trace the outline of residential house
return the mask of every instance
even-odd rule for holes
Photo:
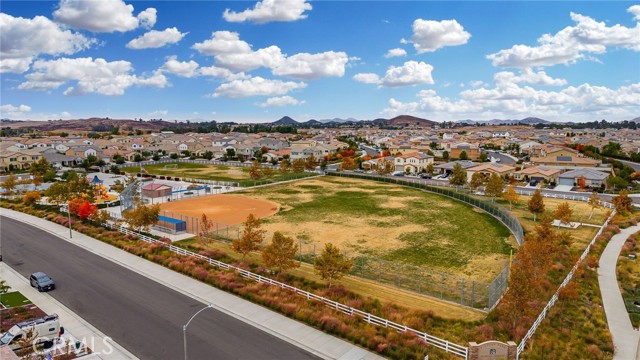
[[[558,177],[563,171],[560,169],[542,165],[540,166],[535,166],[524,168],[521,170],[514,172],[514,178],[518,181],[544,181],[557,183]]]
[[[433,164],[434,160],[434,157],[418,152],[409,153],[397,156],[394,159],[395,171],[402,171],[406,173],[411,173],[415,174],[419,173],[424,172],[429,164]]]
[[[437,165],[434,166],[434,171],[437,173],[443,174],[450,173],[453,171],[453,167],[457,164],[458,164],[465,170],[472,167],[477,166],[479,163],[474,162],[469,160],[458,160],[446,163]]]
[[[585,182],[585,186],[590,187],[598,187],[603,185],[609,176],[609,172],[594,169],[586,168],[584,169],[579,169],[568,171],[564,173],[559,175],[559,185],[577,186],[581,177]]]
[[[510,177],[515,171],[515,167],[508,165],[496,163],[482,163],[475,166],[466,169],[468,178],[470,181],[474,173],[479,172],[488,177],[492,175],[492,174],[496,174],[506,179]]]
[[[17,152],[3,152],[0,156],[0,171],[6,172],[13,169],[28,169],[32,163],[39,160],[42,156],[38,151],[34,150],[27,149]]]

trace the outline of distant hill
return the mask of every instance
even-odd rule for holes
[[[91,118],[86,119],[64,120],[36,121],[3,122],[2,126],[15,129],[28,127],[38,131],[76,131],[89,132],[94,131],[98,132],[109,131],[117,127],[121,131],[133,131],[137,130],[148,131],[148,130],[157,132],[164,128],[174,127],[189,127],[187,123],[163,121],[164,120],[140,121],[129,119]]]
[[[631,122],[640,123],[640,117],[637,117],[631,120],[628,120]]]
[[[434,121],[420,118],[408,115],[401,115],[385,121],[385,124],[391,126],[412,126],[429,127],[433,127],[439,124]]]
[[[528,117],[520,120],[515,119],[509,120],[496,119],[488,120],[469,120],[471,119],[464,120],[460,120],[457,122],[473,125],[481,125],[479,124],[488,125],[508,125],[512,124],[533,125],[541,123],[544,124],[550,124],[551,122],[546,120],[535,117]]]
[[[353,122],[357,122],[362,121],[354,118],[353,118],[349,117],[351,118],[344,119],[340,118],[326,119],[319,120],[320,123],[342,123]]]
[[[296,126],[301,124],[288,116],[285,116],[280,119],[276,121],[271,123],[271,125],[276,126],[285,126],[289,125],[292,126]]]
[[[322,122],[314,119],[311,119],[305,122],[301,123],[301,125],[310,126],[322,125]]]

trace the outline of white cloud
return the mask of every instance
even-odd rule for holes
[[[312,10],[312,6],[304,0],[262,0],[255,4],[254,9],[247,9],[241,12],[236,12],[226,9],[223,14],[224,19],[230,22],[243,22],[248,21],[260,24],[276,21],[294,21],[308,18],[304,11]]]
[[[147,115],[153,118],[155,118],[165,116],[167,115],[169,111],[167,110],[154,110],[156,111],[149,112]]]
[[[380,82],[380,78],[377,74],[373,73],[359,73],[353,76],[354,81],[355,80],[366,84],[379,84]]]
[[[177,60],[177,56],[173,55],[175,56],[170,56],[163,66],[161,68],[162,71],[177,75],[183,77],[191,78],[198,75],[197,71],[199,64],[193,60],[181,62]]]
[[[167,79],[157,70],[151,77],[141,78],[131,74],[132,68],[131,63],[127,61],[116,61],[108,62],[102,58],[93,59],[89,57],[72,59],[64,58],[46,61],[40,60],[35,62],[33,66],[34,71],[26,75],[27,81],[20,84],[18,89],[39,90],[55,89],[69,82],[76,82],[64,91],[64,95],[81,95],[91,93],[96,93],[106,95],[122,95],[126,89],[134,85],[145,86],[163,87],[167,86]]]
[[[328,51],[328,52],[314,54],[304,53],[300,53],[286,58],[274,67],[272,73],[279,76],[287,76],[302,79],[315,79],[323,77],[342,77],[345,72],[345,66],[349,60],[347,54],[343,52]]]
[[[209,67],[201,67],[199,70],[199,74],[203,76],[209,76],[227,80],[229,81],[233,80],[242,79],[247,79],[251,77],[243,72],[234,73],[229,70],[228,69],[214,66]]]
[[[293,97],[287,95],[287,96],[276,97],[268,98],[265,102],[258,104],[261,107],[276,107],[293,106],[300,105],[305,103],[305,101],[300,101]]]
[[[418,53],[431,52],[435,51],[440,48],[448,46],[454,46],[466,44],[471,36],[455,19],[449,20],[436,21],[430,20],[416,19],[413,24],[413,35],[410,40],[401,39],[403,43],[412,43]]]
[[[55,20],[59,22],[75,28],[85,29],[94,32],[124,32],[136,29],[141,25],[147,27],[154,26],[156,19],[156,12],[154,8],[149,8],[143,11],[136,18],[133,14],[134,6],[125,4],[123,0],[61,0],[58,8],[53,13]]]
[[[563,86],[567,84],[566,79],[558,79],[550,77],[543,71],[533,72],[529,67],[521,70],[519,75],[517,75],[512,72],[505,72],[507,71],[500,72],[494,75],[494,80],[497,85],[515,83],[522,83],[520,82],[549,86]]]
[[[407,53],[404,49],[400,48],[395,48],[388,50],[388,51],[384,56],[385,58],[389,58],[406,56],[408,54]]]
[[[389,67],[384,77],[382,78],[372,73],[364,73],[356,74],[353,78],[357,81],[369,84],[377,84],[378,86],[393,87],[408,86],[422,84],[433,84],[434,82],[431,74],[433,69],[432,65],[423,62],[407,61],[401,66],[396,67],[394,66]]]
[[[626,10],[635,16],[634,19],[640,21],[640,5],[633,5]]]
[[[234,80],[220,85],[215,91],[213,97],[238,98],[256,96],[274,96],[283,95],[293,90],[304,88],[307,86],[305,82],[286,82],[278,80],[265,79],[261,77],[252,77],[252,78],[240,80]]]
[[[574,63],[578,60],[588,57],[588,54],[601,54],[606,52],[607,47],[621,47],[640,52],[640,23],[633,28],[628,28],[618,24],[609,27],[603,22],[598,22],[589,17],[571,12],[571,18],[577,25],[569,26],[561,30],[554,35],[546,34],[538,38],[539,46],[515,45],[509,49],[505,49],[487,56],[494,66],[505,67],[527,68],[537,66],[549,66],[559,64],[569,64]],[[636,9],[629,8],[629,11],[635,14]]]
[[[340,77],[344,75],[346,65],[349,61],[347,54],[343,52],[328,51],[314,54],[300,53],[287,57],[278,46],[271,46],[254,51],[250,44],[240,39],[238,32],[222,31],[212,32],[211,38],[199,43],[194,44],[192,48],[205,55],[214,56],[216,66],[235,71],[249,71],[263,67],[271,69],[274,75],[291,77],[301,79],[314,79],[331,76]]]
[[[159,48],[169,44],[173,44],[179,42],[187,33],[182,33],[175,27],[169,28],[162,31],[152,30],[130,41],[126,46],[127,48],[134,49],[138,49]]]
[[[439,96],[434,90],[423,90],[417,93],[418,101],[406,102],[399,101],[393,98],[389,100],[389,106],[383,110],[384,114],[391,116],[405,113],[422,114],[438,119],[475,118],[501,118],[506,119],[533,115],[546,117],[559,120],[584,120],[585,115],[590,120],[596,117],[614,114],[628,114],[625,116],[635,116],[640,110],[640,83],[633,84],[615,89],[587,84],[583,84],[577,87],[571,86],[558,91],[537,90],[528,86],[521,86],[516,83],[497,83],[494,89],[481,88],[462,91],[457,99],[450,99]]]
[[[217,65],[235,71],[248,71],[256,69],[260,67],[272,67],[284,60],[284,56],[277,46],[273,46],[255,51],[253,51],[248,43],[240,39],[238,32],[220,31],[212,32],[212,37],[204,42],[194,44],[192,48],[205,55],[214,56]]]
[[[18,73],[27,71],[34,57],[40,54],[57,55],[63,54],[70,55],[92,46],[95,40],[87,38],[80,34],[64,29],[45,17],[37,16],[32,19],[22,18],[0,13],[0,73],[11,72]]]
[[[64,111],[60,113],[60,117],[64,118],[68,118],[71,117],[71,113],[66,111]]]
[[[31,107],[26,105],[21,105],[15,106],[11,104],[7,104],[3,105],[0,105],[0,118],[8,118],[12,119],[20,118],[24,118],[26,114],[31,111]]]
[[[485,83],[483,81],[477,80],[479,81],[472,81],[470,82],[470,86],[473,88],[477,88],[482,87]]]
[[[155,25],[157,18],[157,10],[154,8],[148,8],[138,14],[137,19],[139,20],[140,26],[144,27],[145,28],[151,28]]]

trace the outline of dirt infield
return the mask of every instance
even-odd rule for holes
[[[255,199],[239,195],[218,194],[218,195],[205,196],[165,203],[161,204],[161,209],[170,212],[200,219],[203,213],[210,219],[220,224],[231,225],[239,224],[245,221],[248,215],[252,213],[259,218],[264,218],[272,215],[278,212],[279,208],[279,204],[271,201]]]

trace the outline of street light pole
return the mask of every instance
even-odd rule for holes
[[[208,304],[205,308],[203,308],[194,314],[184,326],[183,324],[183,334],[184,354],[184,359],[187,360],[187,343],[186,332],[187,328],[190,323],[197,315],[203,311],[214,307],[213,306],[212,304]]]

